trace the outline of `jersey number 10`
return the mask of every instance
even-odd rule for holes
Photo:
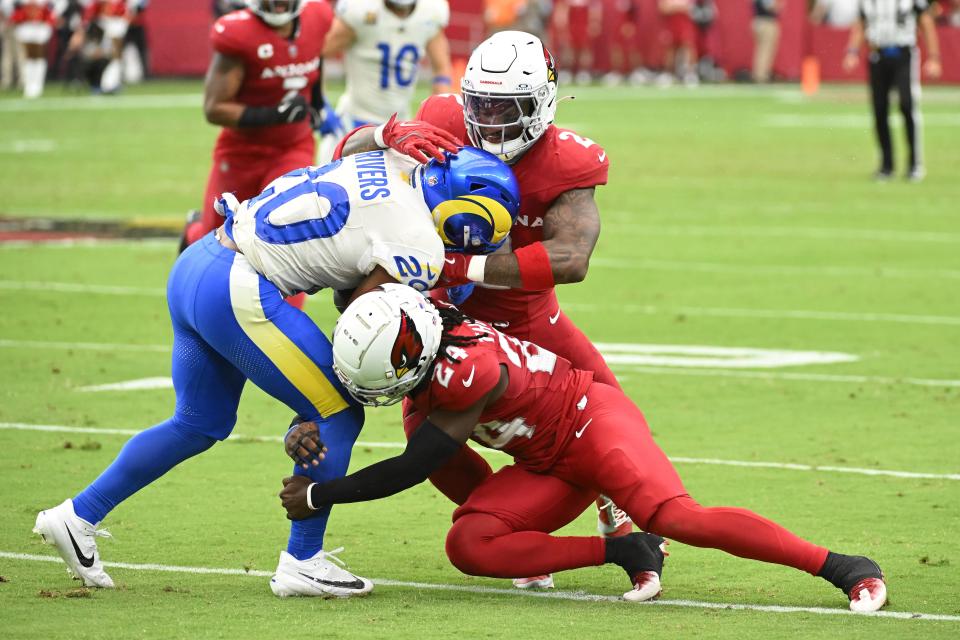
[[[409,86],[415,79],[420,55],[417,47],[412,44],[406,44],[397,51],[395,56],[391,56],[391,48],[389,43],[381,42],[376,45],[381,52],[380,75],[380,88],[385,89],[389,88],[390,80],[390,71],[393,70],[393,76],[397,85],[401,87]],[[410,58],[410,73],[404,78],[403,62]]]

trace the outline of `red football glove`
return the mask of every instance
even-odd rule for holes
[[[383,147],[389,147],[422,163],[428,162],[431,156],[441,162],[445,160],[442,150],[455,154],[463,144],[453,135],[431,124],[421,121],[398,121],[396,112],[386,123],[375,130],[375,140]]]
[[[437,287],[450,287],[470,283],[471,281],[467,276],[468,267],[473,256],[466,254],[449,252],[445,254],[445,262],[439,278]]]

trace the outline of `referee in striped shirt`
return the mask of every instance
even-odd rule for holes
[[[881,151],[881,165],[874,175],[875,180],[886,181],[892,177],[894,165],[890,130],[888,121],[889,93],[894,86],[898,89],[900,109],[903,115],[909,149],[909,168],[905,177],[912,181],[922,180],[925,174],[922,157],[922,123],[919,111],[920,83],[919,52],[916,46],[918,24],[923,33],[928,56],[923,69],[930,78],[938,78],[941,72],[939,45],[933,19],[927,12],[929,0],[859,0],[860,18],[852,27],[843,66],[845,71],[850,72],[859,64],[861,47],[865,39],[869,47],[869,77],[876,134]]]

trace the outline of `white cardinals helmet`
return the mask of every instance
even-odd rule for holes
[[[363,405],[378,406],[395,404],[420,383],[431,369],[431,364],[438,351],[442,332],[442,321],[436,308],[420,293],[406,285],[389,283],[360,296],[349,305],[337,322],[333,338],[333,369],[349,393]]]
[[[473,145],[495,154],[508,163],[514,162],[537,141],[554,119],[557,105],[557,78],[554,60],[539,38],[529,33],[517,31],[503,31],[493,35],[475,48],[467,64],[461,84],[467,133]]]

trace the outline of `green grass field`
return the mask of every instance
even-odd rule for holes
[[[30,531],[37,512],[79,492],[113,459],[130,433],[161,421],[173,410],[171,389],[89,392],[80,388],[169,375],[171,332],[162,291],[175,255],[175,239],[64,246],[0,242],[0,637],[7,638],[211,637],[533,638],[662,637],[956,638],[960,633],[960,295],[960,90],[939,88],[925,93],[927,181],[872,184],[875,157],[864,87],[827,87],[817,98],[804,99],[793,86],[762,89],[727,86],[669,90],[584,89],[560,108],[558,122],[600,142],[612,158],[610,184],[597,192],[604,228],[586,283],[560,288],[561,301],[574,319],[597,343],[837,352],[855,357],[847,362],[763,368],[716,361],[641,360],[623,347],[607,346],[626,391],[644,409],[661,446],[672,457],[691,494],[703,503],[750,507],[826,547],[876,557],[888,576],[893,617],[848,616],[843,596],[824,582],[793,571],[674,543],[665,570],[663,600],[651,606],[612,601],[628,587],[620,568],[604,567],[559,574],[553,598],[510,592],[508,581],[465,577],[448,564],[442,548],[452,506],[427,484],[379,503],[336,508],[328,532],[328,548],[342,546],[350,569],[381,582],[370,598],[348,601],[276,600],[267,585],[288,529],[276,494],[291,466],[278,443],[290,412],[251,386],[242,401],[236,436],[185,464],[117,508],[104,524],[116,537],[99,543],[106,562],[236,570],[236,575],[132,566],[108,568],[120,587],[112,592],[77,589],[46,547]],[[55,86],[36,104],[0,95],[0,216],[111,219],[179,228],[184,211],[199,205],[216,130],[201,118],[199,82],[151,83],[112,99],[60,94]],[[398,408],[371,410],[352,461],[354,469],[398,452],[402,439]],[[335,317],[327,295],[319,293],[307,308],[321,326],[332,327]],[[588,512],[563,533],[593,535],[595,516]]]

